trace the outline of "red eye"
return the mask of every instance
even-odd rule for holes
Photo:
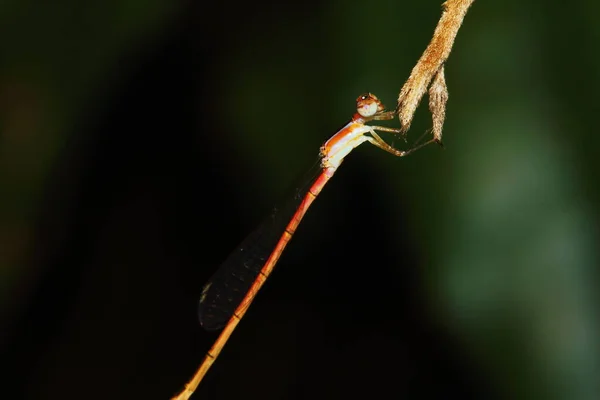
[[[361,95],[356,99],[357,102],[361,101],[365,101],[366,100],[370,97],[370,93],[365,93]]]

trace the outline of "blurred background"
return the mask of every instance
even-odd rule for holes
[[[8,0],[0,4],[0,274],[0,357],[6,370],[2,397],[25,399],[167,399],[183,388],[216,336],[200,328],[196,309],[202,286],[227,256],[314,162],[320,145],[351,118],[357,95],[370,90],[392,109],[400,89],[430,39],[441,12],[441,1],[330,1],[264,2],[136,1],[40,2]],[[511,0],[500,2],[476,1],[467,15],[445,69],[450,93],[444,130],[445,149],[432,146],[401,160],[366,144],[351,154],[310,210],[275,271],[193,398],[213,399],[461,398],[473,399],[600,399],[598,202],[600,198],[597,121],[600,60],[597,1],[560,2]],[[412,142],[431,126],[425,98],[408,136]],[[401,147],[405,143],[389,135],[385,138]]]

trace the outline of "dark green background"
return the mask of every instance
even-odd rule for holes
[[[439,1],[313,1],[257,3],[123,0],[119,1],[4,1],[0,6],[0,282],[2,360],[10,374],[4,374],[2,397],[34,399],[166,399],[182,388],[216,336],[202,331],[195,316],[201,286],[230,251],[269,211],[294,180],[315,160],[319,146],[351,117],[356,96],[370,90],[392,108],[400,88],[430,39],[441,10]],[[225,399],[346,398],[600,399],[598,233],[598,125],[600,77],[600,5],[594,1],[478,1],[468,13],[445,70],[450,93],[444,134],[446,150],[432,146],[401,160],[366,144],[350,155],[308,214],[280,264],[194,398]],[[431,125],[425,102],[418,112],[409,137],[414,140]]]

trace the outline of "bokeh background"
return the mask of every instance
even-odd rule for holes
[[[154,0],[32,2],[9,0],[0,4],[0,126],[0,337],[3,371],[2,397],[14,399],[167,399],[182,388],[217,335],[203,331],[196,318],[200,288],[231,250],[250,232],[315,160],[319,146],[350,118],[357,95],[373,91],[392,109],[401,86],[427,44],[441,12],[439,0],[207,2]],[[593,1],[478,1],[470,8],[445,70],[450,92],[445,129],[445,150],[432,146],[401,160],[366,144],[351,154],[313,206],[272,276],[194,397],[209,399],[461,398],[466,399],[600,399],[599,269],[598,94],[600,89],[599,4]],[[418,111],[410,136],[413,141],[431,125],[425,102]]]

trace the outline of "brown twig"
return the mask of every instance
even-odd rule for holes
[[[433,121],[433,134],[435,141],[442,145],[442,129],[445,117],[445,108],[448,97],[448,92],[444,75],[444,64],[450,54],[454,41],[468,9],[475,0],[447,0],[443,5],[444,10],[435,30],[431,41],[412,71],[410,76],[399,93],[397,110],[399,117],[402,131],[407,132],[410,127],[414,114],[425,92],[429,86],[429,106]]]

